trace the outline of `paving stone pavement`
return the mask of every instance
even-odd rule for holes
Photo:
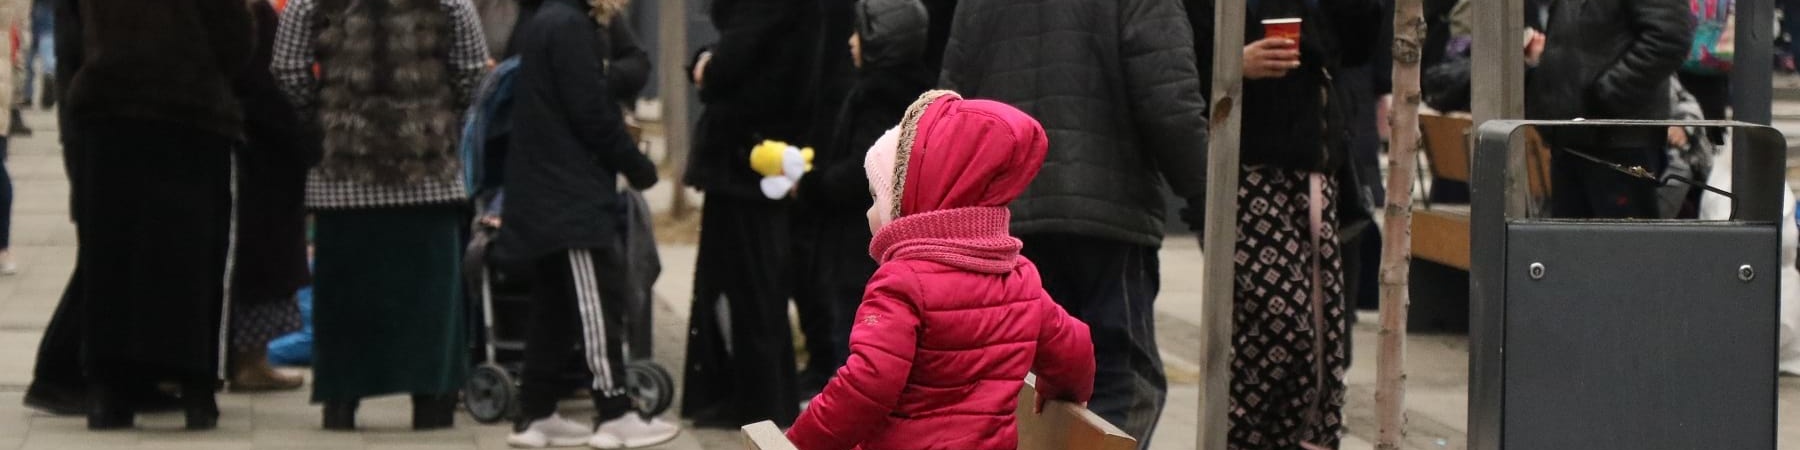
[[[508,429],[505,425],[482,426],[461,415],[454,430],[418,433],[409,430],[410,403],[402,396],[366,401],[359,418],[365,429],[354,434],[319,430],[319,408],[308,404],[306,392],[221,395],[221,429],[203,433],[182,432],[180,414],[149,415],[140,420],[140,431],[96,433],[85,431],[83,418],[53,417],[22,408],[20,401],[30,377],[36,345],[73,264],[75,236],[67,221],[67,187],[61,164],[53,116],[33,111],[26,119],[38,129],[34,137],[14,139],[8,164],[15,182],[14,250],[22,268],[20,275],[0,278],[0,450],[46,449],[502,449]],[[1151,449],[1159,450],[1193,449],[1199,374],[1196,366],[1201,257],[1192,238],[1173,237],[1162,249],[1163,287],[1158,306],[1158,333],[1171,378],[1169,402]],[[1467,340],[1461,336],[1425,336],[1409,339],[1409,437],[1406,449],[1462,449],[1467,413]],[[656,340],[657,360],[680,377],[695,247],[685,244],[661,246],[665,273],[657,285]],[[1373,438],[1374,330],[1366,319],[1353,333],[1358,347],[1350,375],[1347,450],[1370,449]],[[1800,449],[1800,399],[1800,379],[1783,379],[1780,402],[1784,418],[1778,448]],[[658,448],[676,450],[742,448],[733,430],[688,430],[674,442]],[[654,208],[665,208],[672,192],[666,185],[647,194]],[[565,415],[586,416],[588,407],[575,400],[564,405]],[[651,135],[652,148],[662,140]]]

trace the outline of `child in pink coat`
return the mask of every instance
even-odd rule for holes
[[[948,91],[928,92],[909,108],[900,127],[887,133],[869,152],[865,165],[876,200],[868,215],[874,232],[870,253],[881,265],[868,285],[852,331],[850,359],[787,434],[802,450],[1017,449],[1015,412],[1018,393],[1028,372],[1036,373],[1040,398],[1085,402],[1092,393],[1095,362],[1088,327],[1066,313],[1045,292],[1035,266],[1020,254],[1022,243],[1010,235],[1008,204],[1027,188],[1042,166],[1047,148],[1046,134],[1035,119],[1003,103],[963,99]]]

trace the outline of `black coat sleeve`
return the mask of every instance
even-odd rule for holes
[[[1379,37],[1385,23],[1391,27],[1392,15],[1384,17],[1380,14],[1385,10],[1381,0],[1335,0],[1319,2],[1322,12],[1328,16],[1339,44],[1341,67],[1354,67],[1369,63],[1375,55],[1375,42]]]
[[[1133,120],[1142,139],[1143,149],[1161,172],[1175,193],[1193,203],[1198,202],[1205,191],[1207,126],[1205,97],[1201,94],[1199,67],[1196,63],[1195,42],[1192,26],[1179,0],[1123,0],[1120,12],[1120,56],[1123,63],[1127,94],[1131,100]]]
[[[1684,61],[1693,39],[1694,19],[1688,8],[1688,3],[1681,0],[1631,0],[1619,2],[1630,22],[1628,27],[1635,36],[1633,41],[1617,60],[1602,70],[1593,85],[1593,99],[1602,105],[1626,105],[1643,103],[1636,96],[1655,91]]]
[[[626,176],[633,186],[642,189],[655,184],[657,176],[655,165],[634,147],[625,136],[622,113],[609,99],[602,63],[598,56],[597,41],[591,22],[578,19],[571,19],[552,24],[553,29],[546,30],[552,37],[549,41],[567,44],[582,43],[586,45],[553,45],[549,47],[551,67],[558,93],[567,111],[570,129],[574,131],[579,142],[602,163]]]
[[[732,1],[734,9],[728,12],[732,15],[731,24],[719,30],[719,38],[709,49],[712,55],[705,68],[700,93],[701,101],[711,103],[718,99],[733,97],[739,89],[757,76],[765,49],[770,48],[795,24],[792,18],[796,17],[795,0]]]
[[[868,180],[863,163],[868,149],[888,130],[900,121],[905,109],[894,110],[890,113],[884,109],[880,111],[865,111],[852,117],[843,117],[844,121],[839,124],[846,136],[835,141],[844,143],[842,148],[831,150],[839,153],[839,157],[829,164],[817,168],[811,173],[801,179],[798,198],[807,203],[834,209],[866,208],[872,203]]]
[[[607,71],[608,85],[615,100],[622,103],[627,103],[636,99],[646,86],[653,69],[647,52],[641,47],[633,30],[625,18],[615,18],[606,28],[611,49]]]
[[[1370,66],[1373,83],[1373,92],[1378,97],[1392,93],[1393,43],[1395,34],[1392,19],[1395,13],[1395,0],[1379,0],[1383,15],[1377,18],[1379,25],[1377,39],[1371,43],[1371,56],[1368,62]]]

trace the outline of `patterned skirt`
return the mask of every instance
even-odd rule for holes
[[[1335,176],[1267,167],[1244,167],[1238,196],[1240,205],[1235,262],[1234,326],[1229,444],[1231,450],[1298,449],[1304,445],[1337,449],[1345,399],[1345,374],[1347,366],[1345,309],[1335,203],[1337,199]]]
[[[270,340],[302,329],[302,319],[295,299],[289,299],[242,305],[238,304],[231,305],[230,340],[231,349],[235,352],[250,352],[265,349]]]

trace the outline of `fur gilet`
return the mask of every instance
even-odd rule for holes
[[[405,185],[454,176],[457,159],[455,148],[459,110],[448,65],[451,27],[449,15],[438,0],[323,0],[318,48],[321,73],[319,112],[324,138],[320,174],[327,178],[385,185]]]

